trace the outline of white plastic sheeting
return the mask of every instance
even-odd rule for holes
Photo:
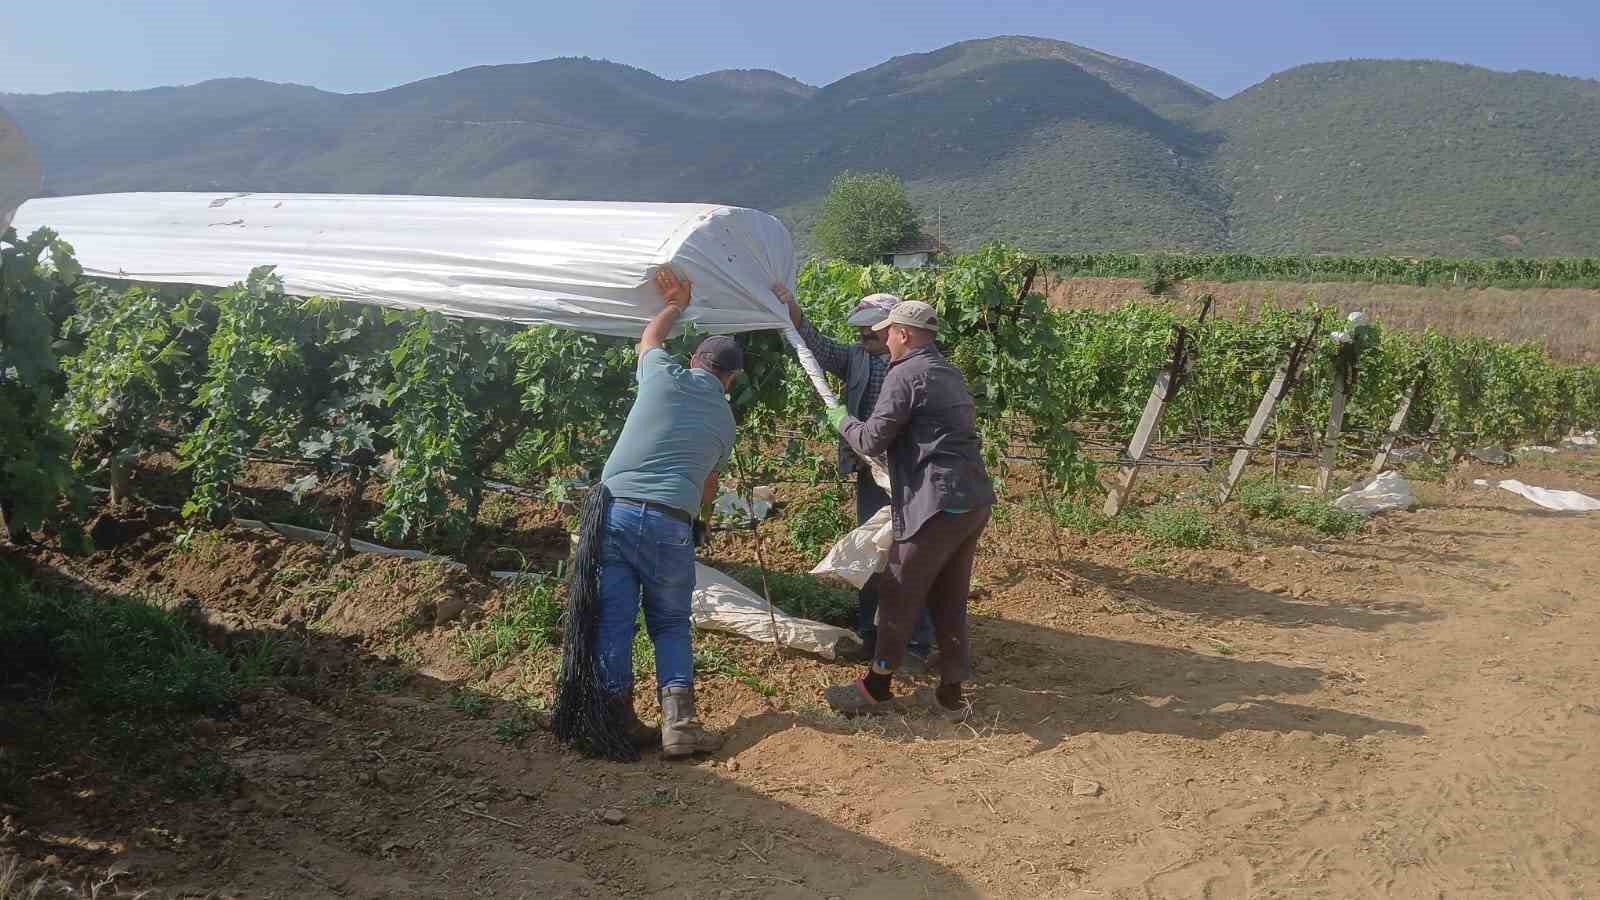
[[[779,642],[786,648],[798,649],[832,660],[843,647],[861,643],[856,634],[850,630],[787,615],[781,611],[770,610],[766,601],[732,578],[712,568],[696,563],[696,587],[693,595],[691,616],[695,627],[736,634],[758,642],[773,643],[772,625],[776,623]]]
[[[20,129],[4,110],[0,110],[0,235],[5,232],[19,206],[36,193],[41,184],[41,170],[37,154]]]
[[[1383,512],[1414,507],[1417,501],[1409,483],[1400,473],[1391,470],[1380,473],[1357,484],[1334,501],[1333,505],[1339,509],[1368,516]]]
[[[859,638],[850,630],[792,616],[775,609],[769,612],[766,601],[740,583],[712,568],[696,563],[696,586],[692,596],[691,621],[697,628],[734,634],[757,641],[771,643],[774,621],[782,646],[832,659],[842,647],[860,643]],[[239,527],[273,532],[290,541],[317,543],[329,548],[337,547],[339,539],[334,533],[297,526],[237,518]],[[448,558],[416,550],[392,548],[353,539],[351,548],[357,552],[419,560],[432,560],[463,571],[464,565]],[[499,580],[512,580],[523,577],[523,573],[514,571],[495,571],[492,576]]]
[[[812,574],[832,576],[842,579],[860,589],[874,573],[883,571],[886,566],[888,549],[893,542],[891,508],[886,505],[861,525],[848,533],[833,546],[823,560],[812,570]]]
[[[1515,493],[1546,509],[1558,511],[1600,511],[1600,500],[1575,491],[1549,489],[1528,485],[1516,479],[1507,479],[1494,482],[1493,486]],[[1473,484],[1486,487],[1491,486],[1491,482],[1483,479],[1476,479]]]
[[[127,193],[38,199],[18,213],[19,232],[47,225],[73,245],[87,274],[149,282],[225,286],[243,280],[254,266],[274,265],[288,292],[434,311],[456,316],[552,325],[635,338],[663,304],[651,280],[655,267],[668,263],[694,283],[694,300],[682,319],[703,330],[722,333],[787,327],[787,315],[770,288],[775,283],[793,284],[796,266],[791,236],[777,219],[759,210],[700,204],[576,202],[494,198],[305,194]]]

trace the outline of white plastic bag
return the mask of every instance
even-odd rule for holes
[[[1600,511],[1600,500],[1574,491],[1548,489],[1529,485],[1514,479],[1506,479],[1492,484],[1493,485],[1519,495],[1544,508],[1559,511]],[[1491,485],[1486,479],[1476,479],[1473,484],[1486,487]]]
[[[813,569],[812,574],[838,577],[859,588],[875,573],[883,571],[886,565],[887,553],[893,541],[891,506],[886,505],[865,522],[839,540]]]
[[[731,489],[724,489],[719,495],[713,505],[714,514],[720,517],[734,518],[746,524],[765,520],[772,509],[775,495],[771,487],[761,486],[753,489],[748,500]]]
[[[41,182],[41,170],[37,154],[20,129],[4,110],[0,110],[0,235],[5,232],[18,208],[37,193]]]
[[[1416,505],[1416,499],[1409,483],[1399,472],[1386,471],[1360,482],[1334,501],[1333,505],[1339,509],[1368,516],[1397,509],[1410,509]]]

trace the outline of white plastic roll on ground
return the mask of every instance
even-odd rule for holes
[[[37,153],[20,129],[4,110],[0,108],[0,235],[12,223],[13,217],[20,206],[38,192],[41,182],[41,169]]]

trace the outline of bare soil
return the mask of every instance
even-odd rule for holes
[[[545,732],[506,733],[527,707],[499,697],[547,697],[554,651],[526,654],[497,671],[463,658],[459,636],[504,600],[497,588],[434,564],[364,558],[332,564],[317,549],[238,529],[204,534],[177,548],[178,525],[135,510],[112,514],[128,531],[122,545],[79,560],[43,548],[15,554],[43,578],[196,600],[221,641],[268,632],[294,643],[303,663],[227,717],[196,721],[192,739],[235,773],[214,795],[182,800],[73,756],[33,779],[27,805],[0,809],[0,857],[19,861],[15,884],[113,878],[113,888],[158,897],[1422,897],[1576,897],[1600,895],[1600,661],[1600,516],[1546,513],[1508,492],[1471,486],[1472,477],[1511,478],[1600,495],[1600,463],[1563,457],[1516,469],[1461,469],[1444,484],[1418,484],[1422,509],[1382,516],[1347,540],[1255,535],[1233,549],[1155,550],[1134,534],[1062,535],[1061,557],[1045,521],[1011,502],[984,539],[971,608],[977,652],[974,719],[957,726],[915,712],[853,722],[820,709],[821,688],[855,676],[855,669],[709,635],[697,639],[737,662],[741,673],[702,676],[703,711],[729,738],[724,751],[694,764],[593,762],[562,751]],[[776,522],[766,537],[769,564],[803,571]],[[753,547],[726,537],[716,555],[745,561]],[[486,698],[479,716],[458,702],[465,690]]]

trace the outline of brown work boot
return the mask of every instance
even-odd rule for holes
[[[661,738],[663,755],[668,758],[682,758],[698,753],[710,753],[722,746],[722,738],[704,727],[696,716],[694,692],[692,686],[668,686],[660,690],[659,699],[662,712]]]
[[[629,741],[637,748],[642,749],[652,746],[660,737],[660,729],[645,724],[638,716],[634,707],[634,695],[631,688],[625,693],[614,695],[609,699],[613,714],[622,725]]]

